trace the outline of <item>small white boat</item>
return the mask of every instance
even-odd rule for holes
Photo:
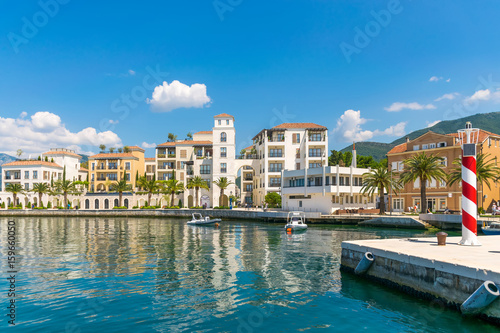
[[[492,222],[488,225],[485,225],[481,228],[482,232],[486,235],[500,235],[500,223],[498,222]]]
[[[222,221],[221,220],[220,218],[212,218],[212,219],[208,216],[203,217],[200,213],[193,213],[192,216],[192,220],[188,221],[187,224],[190,225],[212,225],[217,224]]]
[[[291,231],[307,230],[307,226],[305,223],[305,213],[300,211],[293,211],[288,213],[287,219],[287,223],[284,230]]]

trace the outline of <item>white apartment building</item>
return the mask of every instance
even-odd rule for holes
[[[333,214],[336,210],[343,209],[372,209],[376,208],[376,199],[377,193],[370,195],[361,194],[362,184],[362,175],[370,170],[366,168],[331,166],[324,166],[315,168],[296,170],[283,170],[282,206],[285,210],[318,211],[324,214]]]
[[[255,171],[253,198],[254,204],[261,205],[264,201],[265,195],[270,192],[274,192],[281,193],[281,188],[282,184],[281,179],[283,170],[305,170],[306,174],[308,168],[318,168],[328,164],[328,131],[326,127],[312,123],[285,123],[269,129],[262,129],[253,139],[258,162]]]
[[[49,161],[53,160],[57,164],[63,167],[66,166],[66,179],[74,181],[86,181],[88,173],[88,169],[81,168],[80,164],[81,160],[81,156],[77,154],[72,150],[64,148],[51,148],[49,152],[42,153],[42,159],[48,158]]]

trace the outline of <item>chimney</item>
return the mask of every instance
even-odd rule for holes
[[[351,166],[354,168],[358,167],[357,166],[357,162],[356,162],[357,160],[355,146],[355,142],[353,142],[352,159]]]
[[[406,137],[406,143],[409,143],[410,140],[409,137]]]

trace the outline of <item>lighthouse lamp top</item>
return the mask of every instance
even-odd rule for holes
[[[477,144],[479,136],[479,129],[475,128],[473,128],[471,122],[466,122],[465,127],[465,129],[462,129],[458,130],[458,135],[459,141],[461,145],[466,144]]]

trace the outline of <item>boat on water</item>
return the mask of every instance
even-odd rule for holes
[[[485,225],[481,228],[482,232],[486,235],[500,235],[500,222],[492,222],[487,225]]]
[[[190,225],[214,225],[218,226],[218,223],[221,222],[221,218],[211,218],[208,216],[203,217],[200,213],[193,213],[192,216],[192,220],[188,221],[187,224]]]
[[[285,229],[287,232],[292,231],[306,230],[307,226],[305,222],[305,213],[300,211],[293,211],[288,213],[287,220],[287,225],[286,223]]]

